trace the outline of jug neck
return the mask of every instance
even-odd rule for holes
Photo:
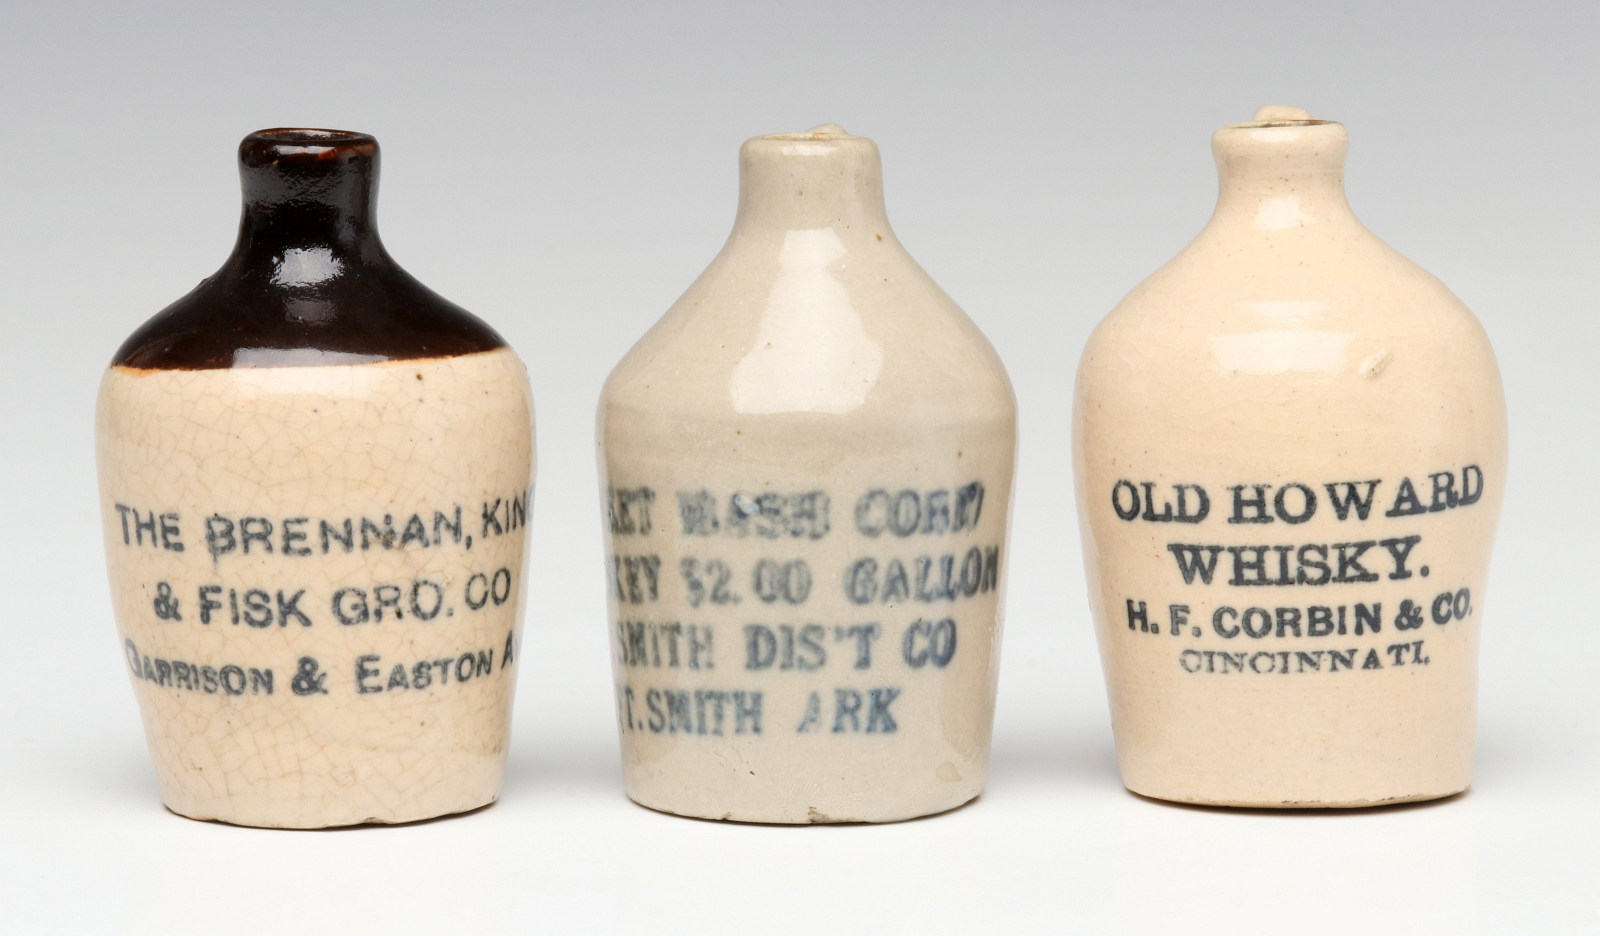
[[[1219,173],[1219,196],[1211,224],[1268,231],[1357,223],[1346,198],[1344,188],[1344,168],[1349,136],[1341,123],[1313,119],[1299,108],[1263,107],[1251,122],[1223,127],[1213,135],[1212,146]]]
[[[379,166],[379,148],[375,138],[362,133],[308,129],[278,129],[255,132],[243,140],[238,151],[243,197],[243,212],[233,260],[252,268],[267,268],[275,285],[311,285],[337,276],[346,264],[375,262],[385,257],[375,224],[375,205]]]
[[[877,146],[868,138],[850,135],[837,125],[825,124],[803,133],[769,135],[748,140],[740,150],[740,192],[734,234],[832,228],[843,238],[857,235],[883,238],[892,237],[884,205],[881,160]]]

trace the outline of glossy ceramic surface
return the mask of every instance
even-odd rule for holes
[[[742,148],[740,201],[733,233],[711,266],[612,372],[599,407],[600,464],[607,502],[612,644],[625,781],[629,795],[648,807],[700,817],[788,823],[897,820],[953,808],[979,794],[985,780],[998,660],[1006,538],[1015,445],[1015,403],[1004,369],[983,335],[905,252],[884,215],[880,158],[872,141],[829,127],[752,139]]]
[[[1354,806],[1442,797],[1467,788],[1472,776],[1478,639],[1491,546],[1505,480],[1505,413],[1494,357],[1478,321],[1443,285],[1372,235],[1353,216],[1343,192],[1346,129],[1291,108],[1264,108],[1251,123],[1222,128],[1213,139],[1221,190],[1213,219],[1188,248],[1132,291],[1095,332],[1080,363],[1074,421],[1076,476],[1091,594],[1124,782],[1136,793],[1186,802],[1258,806]]]
[[[135,688],[166,806],[183,815],[261,826],[306,827],[414,820],[476,808],[496,798],[504,771],[523,584],[523,556],[533,469],[531,401],[524,367],[490,327],[430,292],[393,263],[378,240],[372,214],[379,151],[372,137],[338,131],[278,130],[253,134],[239,149],[246,204],[238,244],[220,271],[133,333],[101,384],[97,424],[102,517],[122,654]]]

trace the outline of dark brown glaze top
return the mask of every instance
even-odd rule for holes
[[[380,151],[376,140],[367,134],[313,129],[272,129],[250,134],[239,147],[244,209],[238,239],[231,255],[218,271],[137,329],[114,355],[113,366],[173,370],[358,363],[453,356],[505,347],[502,337],[475,316],[434,293],[398,266],[381,244],[373,219]]]

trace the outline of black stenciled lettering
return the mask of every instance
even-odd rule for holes
[[[1270,635],[1273,628],[1273,615],[1264,608],[1254,607],[1245,610],[1240,619],[1240,626],[1246,636],[1256,639],[1260,639]]]
[[[1377,581],[1380,575],[1365,568],[1361,563],[1361,557],[1369,550],[1378,545],[1376,540],[1353,543],[1336,543],[1331,546],[1336,551],[1337,571],[1333,580],[1340,583]]]
[[[896,556],[881,564],[874,558],[860,558],[846,568],[842,582],[846,597],[857,606],[875,603],[890,605],[908,601],[927,603],[950,602],[999,589],[1000,555],[998,546],[973,546],[963,554],[923,555],[912,558],[909,563]]]
[[[372,598],[372,620],[382,622],[385,618],[385,610],[390,611],[395,620],[401,620],[403,616],[401,605],[403,591],[399,586],[391,584],[384,584],[373,587],[371,594]]]
[[[1126,601],[1128,624],[1128,629],[1148,633],[1156,632],[1150,622],[1146,602],[1140,601],[1135,605],[1135,600],[1129,597]]]
[[[1140,500],[1139,489],[1132,482],[1125,480],[1119,480],[1113,485],[1111,500],[1114,511],[1119,518],[1125,521],[1133,521],[1139,518],[1140,512]]]
[[[1232,513],[1228,519],[1229,524],[1273,523],[1273,518],[1269,512],[1267,495],[1270,485],[1257,484],[1255,485],[1236,485],[1229,488],[1233,495],[1233,506]],[[1244,492],[1248,486],[1253,493],[1247,497]]]
[[[442,544],[446,541],[444,535],[448,531],[453,543],[460,544],[463,539],[463,530],[462,507],[458,504],[453,506],[453,512],[448,515],[435,509],[433,517],[433,538],[435,543]]]
[[[667,715],[667,731],[672,734],[694,732],[694,725],[690,705],[690,697],[687,690],[661,690],[666,701]]]
[[[311,656],[301,656],[297,663],[297,671],[291,679],[291,689],[295,695],[302,696],[321,694],[328,694],[325,685],[327,675],[320,672],[319,662]],[[224,686],[226,689],[226,668],[224,668]]]
[[[1423,608],[1410,600],[1401,600],[1397,615],[1393,623],[1398,631],[1419,629],[1423,623]]]
[[[1202,523],[1209,514],[1210,506],[1209,494],[1198,484],[1177,483],[1173,485],[1177,498],[1177,510],[1173,517],[1174,522],[1194,524]],[[1189,496],[1192,492],[1195,498],[1195,507],[1192,512],[1189,508]]]
[[[613,556],[613,563],[617,598],[620,601],[636,605],[659,600],[659,573],[661,562],[659,555],[652,554],[641,556]]]
[[[985,492],[985,488],[981,481],[973,481],[957,490],[956,495],[952,530],[958,531],[976,528],[980,520]]]
[[[924,492],[913,489],[890,490],[882,487],[868,490],[855,502],[854,515],[856,529],[864,536],[875,538],[887,533],[899,538],[921,535],[943,535],[976,527],[981,511],[983,488],[981,482],[972,482],[958,489],[937,489]]]
[[[248,589],[242,595],[240,615],[244,623],[253,628],[262,629],[272,626],[274,619],[271,602],[272,596],[266,591],[259,589]]]
[[[380,525],[365,517],[361,518],[359,526],[361,545],[363,551],[371,550],[374,542],[386,550],[394,549],[399,535],[394,531],[392,515],[386,514],[383,518],[383,523]]]
[[[1384,513],[1388,517],[1411,516],[1426,513],[1428,509],[1418,498],[1409,478],[1402,478],[1398,488],[1393,506]]]
[[[273,553],[272,536],[275,527],[270,520],[260,517],[244,517],[239,520],[240,543],[243,554],[247,555],[251,553],[251,542],[259,543],[261,550],[267,553]]]
[[[792,605],[798,605],[805,602],[810,593],[812,578],[808,564],[802,558],[783,563],[768,559],[762,559],[757,562],[753,570],[753,590],[762,602],[771,604],[780,600]]]
[[[1332,578],[1332,571],[1327,562],[1327,546],[1319,544],[1307,544],[1299,548],[1296,559],[1299,567],[1296,573],[1296,583],[1314,586],[1326,585]]]
[[[269,669],[228,664],[218,667],[148,656],[141,653],[132,639],[124,641],[124,654],[133,678],[164,688],[215,695],[273,695],[275,688],[274,672]]]
[[[291,596],[286,597],[285,591],[280,589],[276,591],[277,607],[277,614],[279,626],[287,627],[291,617],[304,627],[313,626],[310,617],[300,610],[298,606],[299,602],[305,593],[305,589],[299,589]]]
[[[822,491],[791,493],[767,491],[754,496],[741,492],[731,495],[727,517],[727,529],[735,535],[743,537],[752,535],[767,539],[794,538],[820,539],[829,532],[829,497]]]
[[[1233,558],[1233,572],[1229,582],[1230,586],[1254,586],[1272,584],[1267,577],[1266,556],[1269,546],[1231,546],[1226,549]]]
[[[717,515],[716,500],[708,490],[677,492],[682,535],[687,536],[708,536],[716,533],[720,528],[720,523]]]
[[[1299,483],[1290,483],[1279,488],[1273,497],[1274,511],[1279,519],[1286,523],[1294,525],[1306,522],[1314,516],[1317,506],[1316,495],[1309,486]],[[1291,491],[1298,492],[1300,503],[1298,511],[1291,506],[1293,502],[1286,497]]]
[[[150,545],[154,546],[157,541],[157,531],[156,516],[152,510],[143,520],[139,516],[138,511],[134,509],[133,513],[135,533],[135,544],[144,546],[145,534],[149,535]]]
[[[354,529],[352,521],[348,518],[342,521],[342,525],[334,525],[325,520],[319,521],[319,540],[322,554],[327,554],[331,551],[333,543],[338,543],[346,554],[353,552],[355,545]]]
[[[754,671],[768,669],[777,661],[777,645],[776,636],[772,630],[764,625],[748,624],[744,628],[746,639],[746,669]]]
[[[860,719],[860,711],[864,701],[860,692],[854,689],[835,689],[835,715],[832,729],[833,733],[859,732],[861,728]],[[848,718],[849,728],[845,727]]]
[[[1164,503],[1161,513],[1155,513],[1156,496],[1153,482],[1142,482],[1144,501],[1144,511],[1141,518],[1147,522],[1172,522],[1174,514],[1172,503]]]
[[[856,561],[848,567],[845,577],[845,594],[851,602],[858,605],[870,604],[876,598],[878,587],[878,563],[873,558],[864,558]]]
[[[237,547],[234,523],[229,519],[215,513],[206,519],[205,528],[205,539],[208,550],[214,560],[227,553],[234,551]]]
[[[910,578],[907,573],[904,563],[898,558],[892,558],[885,567],[882,601],[887,604],[908,600],[911,596]]]
[[[185,546],[181,540],[180,517],[176,512],[166,512],[159,516],[159,528],[162,548],[173,552],[184,552]]]
[[[115,503],[114,508],[119,514],[124,545],[133,545],[130,536],[129,515],[134,509],[120,503]]]
[[[652,531],[651,509],[656,497],[655,491],[649,487],[630,488],[608,488],[608,510],[611,532],[618,535],[646,535]]]
[[[1421,540],[1421,535],[1412,535],[1407,537],[1397,538],[1392,538],[1379,541],[1379,545],[1385,548],[1393,559],[1394,569],[1387,577],[1392,580],[1401,580],[1409,578],[1413,575],[1406,567],[1407,560],[1412,550]]]
[[[890,508],[890,500],[887,491],[883,489],[874,489],[862,495],[857,502],[854,515],[857,529],[863,535],[874,538],[880,536],[888,527]]]
[[[959,586],[963,595],[967,597],[972,597],[978,593],[983,583],[984,577],[984,563],[981,550],[975,546],[968,550],[962,561]]]
[[[158,619],[179,621],[183,620],[180,605],[180,600],[174,597],[172,589],[169,583],[162,581],[157,583],[157,594],[152,603],[154,613]]]
[[[921,501],[917,491],[903,490],[896,494],[888,518],[889,528],[895,535],[903,538],[916,532],[920,524],[921,510]]]
[[[405,522],[400,536],[399,547],[404,548],[414,545],[426,548],[431,545],[426,526],[420,515],[414,514]]]
[[[1231,607],[1223,606],[1217,608],[1213,614],[1212,622],[1214,632],[1227,640],[1239,636],[1240,630],[1236,623],[1239,613]]]
[[[952,523],[950,492],[943,490],[936,490],[928,493],[924,502],[921,533],[925,535],[939,535],[949,531]]]
[[[207,625],[211,624],[211,612],[222,608],[224,604],[215,600],[212,596],[221,594],[223,589],[219,586],[213,585],[203,585],[198,587],[198,599],[197,604],[200,610],[200,619],[202,624]]]
[[[784,671],[814,671],[825,666],[827,656],[824,641],[826,629],[816,623],[799,626],[784,624],[773,626],[761,624],[747,624],[744,628],[746,640],[746,670],[757,671],[775,668]]]
[[[763,697],[760,691],[749,692],[736,691],[732,693],[735,716],[735,734],[762,734],[762,709]]]
[[[371,619],[371,613],[366,600],[366,594],[364,589],[352,587],[338,589],[332,596],[331,607],[334,615],[341,625],[350,626],[365,623]]]
[[[687,654],[689,669],[714,669],[714,629],[705,625],[690,625],[687,631]],[[757,693],[757,705],[759,710],[759,693]]]
[[[280,550],[282,554],[292,556],[307,556],[312,554],[312,550],[308,546],[299,545],[308,540],[308,535],[301,527],[309,523],[309,518],[304,517],[286,518],[280,526],[281,539]]]
[[[836,642],[847,642],[854,639],[856,646],[856,653],[853,668],[860,670],[869,669],[872,664],[872,647],[880,632],[879,626],[876,622],[857,625],[835,626],[834,630]]]
[[[511,531],[524,528],[527,524],[529,493],[525,491],[509,497],[507,504],[507,521],[506,530]],[[641,532],[648,532],[647,529]]]
[[[1431,501],[1429,507],[1430,512],[1438,512],[1458,506],[1460,498],[1455,486],[1455,476],[1452,470],[1430,474],[1429,478],[1432,488]],[[1403,647],[1407,645],[1398,645]]]
[[[381,670],[368,664],[376,663],[380,658],[377,654],[364,654],[356,658],[355,665],[355,676],[358,694],[370,694],[384,691],[385,687],[367,681],[381,677]],[[403,678],[404,671],[402,667],[400,671]],[[394,681],[391,675],[391,686]]]
[[[724,727],[725,706],[729,695],[724,691],[699,689],[695,691],[696,733],[700,735],[724,735]],[[711,716],[708,721],[708,710]]]
[[[1211,584],[1218,560],[1223,548],[1219,546],[1205,546],[1173,543],[1168,545],[1168,549],[1173,555],[1185,584],[1193,584],[1197,576],[1206,585]]]
[[[413,582],[409,595],[409,607],[413,615],[423,621],[430,621],[437,617],[444,605],[444,590],[442,586],[429,580],[419,578]]]
[[[482,523],[481,536],[485,538],[490,537],[491,529],[496,536],[503,535],[505,531],[500,519],[500,514],[502,499],[497,497],[492,503],[486,501],[482,503],[480,514]]]
[[[890,705],[899,697],[901,690],[892,688],[875,688],[869,690],[870,705],[866,729],[866,733],[895,733],[898,726],[890,710]]]
[[[1375,479],[1363,481],[1326,483],[1324,487],[1338,520],[1343,521],[1347,520],[1353,508],[1359,520],[1364,521],[1368,518],[1380,480]],[[1357,485],[1365,485],[1366,489],[1363,495],[1359,490]]]
[[[902,643],[903,658],[909,667],[919,669],[930,665],[941,669],[947,666],[955,653],[957,641],[956,623],[953,619],[945,618],[935,623],[920,618],[907,628]]]

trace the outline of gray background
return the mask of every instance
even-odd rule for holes
[[[1595,3],[678,4],[27,4],[0,3],[0,440],[0,583],[5,595],[0,663],[0,929],[253,932],[684,931],[1260,931],[1591,932],[1600,927],[1596,603],[1597,232],[1600,14]],[[98,374],[127,332],[216,268],[231,245],[238,212],[234,146],[247,131],[281,124],[371,131],[385,147],[381,224],[390,249],[421,280],[492,322],[527,359],[537,399],[540,449],[527,629],[509,782],[500,805],[467,817],[399,829],[283,834],[191,822],[162,812],[110,620],[95,505],[91,415]],[[1092,324],[1203,226],[1216,192],[1208,135],[1268,102],[1299,105],[1350,127],[1349,194],[1366,225],[1450,285],[1481,317],[1500,354],[1513,427],[1512,472],[1483,635],[1480,768],[1473,792],[1440,805],[1343,814],[1230,813],[1160,806],[1123,793],[1117,779],[1070,498],[1069,415],[1073,366]],[[991,786],[975,805],[941,818],[889,827],[778,829],[675,820],[628,804],[616,769],[592,442],[592,408],[606,371],[712,258],[731,224],[740,141],[829,121],[875,138],[883,149],[890,214],[904,243],[989,335],[1012,372],[1023,414],[1004,659]]]

